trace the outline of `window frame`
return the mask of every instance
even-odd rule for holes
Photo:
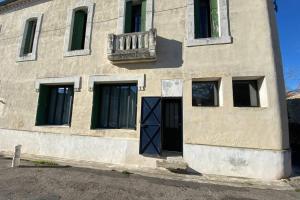
[[[48,102],[40,102],[42,97],[41,94],[47,91],[40,91],[40,93],[38,99],[38,104],[36,114],[36,121],[35,125],[38,126],[55,126],[57,127],[62,126],[66,126],[71,127],[73,110],[74,98],[75,91],[74,84],[62,84],[56,85],[46,84],[42,84],[42,87],[46,87],[48,91],[47,92],[47,96]],[[52,96],[51,97],[53,88],[54,89],[58,90],[60,88],[64,88],[64,89],[68,88],[72,88],[72,96],[70,108],[70,111],[68,115],[68,123],[63,123],[63,115],[65,111],[65,107],[61,110],[62,112],[60,113],[61,117],[61,122],[57,124],[53,123],[50,123],[50,121],[49,116],[51,111],[50,111]],[[42,113],[46,119],[45,122],[40,124],[38,121],[39,116],[41,115],[40,104],[46,104],[45,113]],[[55,118],[56,114],[57,107],[58,97],[57,92],[56,90],[54,112],[52,117]],[[64,106],[66,98],[66,94],[64,91],[63,102],[62,106],[63,104]]]
[[[262,107],[261,104],[260,91],[259,84],[259,80],[254,79],[244,80],[242,80],[236,79],[232,80],[232,87],[233,103],[233,107],[238,108],[258,108]],[[253,83],[255,84],[254,90],[255,88],[256,99],[257,105],[252,106],[251,103],[251,93],[250,89],[249,92],[250,104],[248,105],[236,105],[235,100],[235,93],[234,86],[235,82],[239,82],[241,85],[241,83],[249,85]]]
[[[192,107],[220,107],[220,80],[193,80],[192,83]],[[213,92],[216,93],[216,97],[215,95],[214,98],[214,103],[215,105],[194,105],[193,102],[193,93],[194,95],[193,89],[193,85],[194,83],[198,83],[209,84],[207,83],[215,84],[215,87],[213,87],[217,90]],[[217,104],[216,104],[215,103],[217,100]],[[217,98],[216,100],[215,97]]]
[[[23,21],[22,28],[22,33],[19,39],[19,43],[17,53],[17,62],[32,61],[36,60],[37,58],[37,54],[38,42],[41,30],[41,25],[43,17],[43,14],[41,13],[33,13],[23,18],[27,19]],[[34,19],[36,19],[36,25],[32,47],[32,52],[27,54],[24,54],[24,47],[27,34],[28,23]]]
[[[126,6],[126,2],[131,1],[133,0],[118,0],[119,2],[118,14],[117,29],[117,34],[124,34],[125,32],[125,24]],[[145,19],[146,17],[145,24],[145,31],[148,31],[152,29],[153,28],[153,24],[154,6],[154,0],[147,0],[146,5],[146,14]]]
[[[94,87],[93,98],[93,104],[91,120],[91,129],[94,130],[118,130],[116,129],[123,130],[136,130],[137,128],[137,119],[138,99],[138,84],[136,83],[122,82],[124,83],[95,83]],[[102,91],[101,88],[108,87],[110,92],[109,93],[109,100],[111,100],[112,96],[111,95],[112,88],[116,87],[120,86],[118,87],[124,86],[129,87],[129,91],[131,86],[132,87],[136,87],[136,91],[135,102],[136,102],[134,115],[135,115],[134,123],[134,127],[121,127],[119,123],[118,122],[117,127],[113,127],[109,126],[110,120],[109,118],[106,119],[107,123],[107,127],[102,127],[101,124],[100,119],[101,121],[100,110],[101,105],[103,98],[102,100],[101,95]],[[120,108],[119,106],[118,109],[117,117],[119,120],[120,114]],[[94,101],[98,98],[94,98],[96,97],[97,94],[99,98],[99,103]],[[118,105],[120,106],[120,103],[121,99],[119,98],[118,101]],[[110,116],[110,109],[108,112],[108,116]],[[107,102],[111,105],[111,101]],[[97,111],[93,109],[98,109],[96,108],[100,109]],[[95,106],[96,103],[99,105]],[[95,93],[99,92],[99,94]],[[120,97],[120,93],[119,92],[119,96]]]
[[[227,44],[232,43],[232,38],[230,34],[229,25],[229,20],[228,1],[226,0],[218,0],[218,7],[219,29],[219,37],[201,38],[195,38],[195,22],[194,13],[195,15],[194,8],[194,0],[186,0],[187,7],[186,12],[186,46],[189,47],[197,46],[210,45],[223,44]]]
[[[93,20],[95,3],[92,2],[88,0],[81,0],[69,8],[68,11],[66,26],[65,36],[64,41],[64,56],[66,57],[79,56],[90,55],[91,53],[91,39]],[[84,49],[76,50],[71,50],[73,31],[73,26],[74,22],[75,12],[82,9],[86,9],[87,11],[87,17],[85,34]]]

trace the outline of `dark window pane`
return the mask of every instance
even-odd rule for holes
[[[258,92],[257,81],[255,80],[246,81],[242,80],[244,81],[233,81],[233,90],[234,106],[237,107],[258,107],[259,105],[259,97]]]
[[[114,129],[119,128],[117,129],[124,128],[131,128],[129,129],[135,128],[136,124],[136,115],[137,93],[137,87],[132,84],[125,84],[123,85],[119,84],[114,85],[97,85],[94,87],[99,88],[94,90],[100,92],[100,101],[97,103],[100,103],[99,110],[100,115],[99,122],[92,128],[110,128]],[[99,107],[94,105],[93,109],[97,109]],[[95,105],[97,102],[92,103]],[[96,114],[97,112],[92,111]]]
[[[33,43],[34,43],[34,39],[36,28],[37,20],[35,19],[33,20],[31,20],[27,22],[26,28],[25,39],[24,44],[23,55],[28,55],[26,54],[32,53]]]
[[[107,87],[103,86],[102,88],[101,86],[100,95],[101,95],[100,98],[100,126],[104,128],[106,128],[108,127],[109,109],[110,103],[109,105],[110,99],[110,87]]]
[[[195,106],[218,106],[218,83],[217,81],[205,82],[207,81],[203,82],[193,82],[192,89],[192,105]]]
[[[84,49],[85,38],[86,32],[87,14],[87,10],[77,10],[74,15],[74,20],[73,24],[72,37],[71,50],[79,50]]]
[[[137,5],[132,6],[132,20],[131,25],[132,23],[132,27],[131,31],[134,32],[140,32],[141,30],[141,4]]]
[[[210,20],[211,13],[210,4],[210,0],[194,0],[194,8],[195,26],[195,38],[207,38],[211,37],[211,18]]]
[[[46,90],[47,90],[47,96],[50,98],[42,100],[45,101],[41,103],[39,99],[39,104],[43,104],[47,108],[43,110],[43,114],[45,119],[44,123],[40,123],[37,125],[69,125],[71,121],[72,110],[73,96],[73,86],[45,86],[41,89]],[[40,115],[39,112],[38,115]],[[44,91],[39,91],[42,92]]]

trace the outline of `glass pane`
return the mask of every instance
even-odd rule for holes
[[[195,106],[218,106],[218,99],[214,99],[219,96],[215,94],[218,94],[217,87],[218,82],[194,82],[192,88],[192,105]]]
[[[129,86],[121,86],[120,89],[120,104],[119,121],[119,128],[127,128],[128,126],[129,121],[128,120],[128,114],[129,100],[130,96],[129,95],[130,93],[129,88],[130,90]]]
[[[63,115],[62,124],[70,124],[71,118],[72,107],[73,97],[73,89],[71,88],[66,88],[65,98],[64,103],[64,110]]]
[[[136,128],[136,113],[137,97],[137,86],[131,86],[130,89],[129,108],[128,106],[128,119],[129,117],[128,122],[129,120],[128,128]]]
[[[62,114],[64,107],[64,96],[65,88],[57,88],[57,97],[56,108],[54,122],[55,125],[61,125],[62,123]]]
[[[108,120],[109,110],[110,92],[110,87],[104,86],[100,88],[101,93],[100,100],[100,127],[103,128],[107,128],[108,126]]]
[[[56,99],[57,95],[56,88],[52,88],[50,91],[50,101],[49,105],[48,118],[48,124],[54,124],[54,119],[56,107]]]
[[[109,118],[109,127],[112,128],[118,128],[118,121],[119,97],[119,88],[121,87],[115,86],[113,87],[111,87],[110,103]]]
[[[257,85],[257,81],[233,81],[233,90],[234,106],[237,107],[253,107],[258,106],[258,96]]]

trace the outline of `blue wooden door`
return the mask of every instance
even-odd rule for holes
[[[161,98],[159,97],[143,97],[142,100],[141,126],[140,135],[140,154],[156,155],[160,155],[161,153]]]

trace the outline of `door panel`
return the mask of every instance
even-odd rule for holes
[[[142,100],[142,108],[141,121],[140,142],[140,154],[159,155],[161,154],[161,98],[159,97],[143,97]]]

